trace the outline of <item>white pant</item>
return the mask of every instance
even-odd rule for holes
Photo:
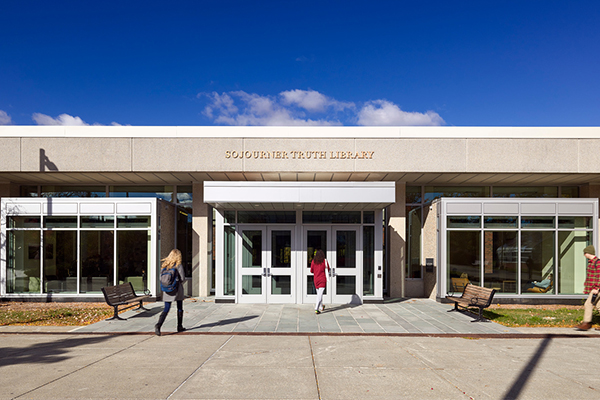
[[[323,303],[323,294],[325,290],[324,286],[323,288],[317,288],[317,293],[316,310],[320,310]]]

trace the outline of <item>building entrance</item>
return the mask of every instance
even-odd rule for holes
[[[347,226],[301,226],[302,237],[296,237],[297,226],[239,225],[236,245],[237,275],[237,303],[312,303],[316,301],[316,292],[310,266],[316,250],[321,249],[325,252],[330,269],[324,300],[328,304],[362,303],[362,253],[360,244],[361,240],[359,227]]]
[[[237,238],[237,256],[238,285],[237,290],[239,303],[296,303],[296,265],[295,258],[296,252],[294,226],[258,226],[254,225],[248,226],[241,225],[238,229],[240,233]]]
[[[337,304],[358,303],[362,302],[362,264],[362,253],[360,244],[361,240],[359,227],[343,226],[317,227],[303,226],[303,285],[302,290],[304,303],[311,303],[316,301],[316,290],[314,286],[313,275],[310,271],[310,265],[318,248],[324,251],[330,267],[327,284],[324,295],[324,302]]]

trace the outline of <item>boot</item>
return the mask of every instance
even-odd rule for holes
[[[157,336],[161,336],[161,334],[160,330],[162,326],[167,315],[168,314],[163,312],[159,317],[158,321],[155,325],[155,333]]]
[[[580,330],[585,331],[589,330],[592,326],[591,322],[583,322],[578,325],[577,326],[576,328]]]
[[[182,332],[186,330],[183,326],[182,324],[183,318],[183,310],[178,310],[177,313],[177,332]]]

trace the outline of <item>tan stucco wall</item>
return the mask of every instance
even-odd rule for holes
[[[396,182],[396,203],[388,207],[389,217],[388,225],[389,239],[389,250],[388,254],[389,260],[389,297],[405,297],[405,279],[406,247],[405,234],[406,228],[406,209],[405,205],[406,191],[406,184],[403,182]]]
[[[298,138],[274,137],[270,138],[148,137],[0,137],[0,171],[9,172],[69,171],[78,172],[188,171],[195,172],[227,171],[250,172],[315,172],[404,172],[523,173],[597,173],[600,169],[600,161],[589,160],[589,150],[600,149],[600,139],[514,138]],[[227,151],[271,151],[286,152],[286,158],[227,158]],[[371,152],[369,159],[333,159],[331,152]],[[328,156],[297,159],[291,153],[296,151],[309,152],[325,152]]]
[[[203,182],[193,184],[193,208],[192,229],[193,233],[192,244],[193,257],[192,266],[192,292],[194,296],[198,296],[205,297],[210,295],[211,284],[210,277],[210,272],[211,264],[209,248],[209,228],[212,229],[212,226],[209,227],[209,214],[211,207],[203,202]]]
[[[424,296],[434,300],[436,299],[437,281],[437,270],[438,266],[437,251],[438,246],[437,217],[437,208],[439,203],[435,202],[432,206],[423,208],[423,218],[424,224],[422,234],[423,238],[422,245],[423,264],[425,265],[427,258],[433,258],[434,262],[433,272],[426,272],[426,268],[424,268]]]
[[[78,171],[82,172],[101,171],[131,171],[132,165],[131,138],[22,138],[19,153],[21,158],[20,171],[27,172],[54,171]],[[1,143],[7,139],[0,139]]]

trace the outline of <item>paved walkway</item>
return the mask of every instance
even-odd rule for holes
[[[307,304],[276,305],[270,304],[223,304],[204,299],[187,299],[184,303],[184,325],[190,333],[199,332],[220,333],[224,332],[285,333],[337,333],[360,334],[449,334],[490,334],[517,333],[514,329],[508,328],[492,322],[471,322],[474,318],[472,314],[459,312],[446,312],[453,307],[426,299],[413,299],[382,304],[367,304],[358,306],[346,305],[328,305],[324,312],[318,315],[314,313],[313,305]],[[147,311],[128,311],[122,315],[127,321],[104,321],[77,329],[77,333],[153,332],[158,315],[162,310],[163,302],[146,304]],[[164,332],[176,331],[176,312],[172,309],[163,327]]]
[[[410,299],[389,301],[383,304],[345,305],[328,305],[323,313],[315,315],[312,304],[273,305],[261,304],[234,304],[214,303],[213,298],[191,298],[184,301],[184,325],[187,329],[186,334],[222,334],[226,333],[245,334],[285,334],[391,335],[422,335],[457,336],[464,335],[492,337],[498,335],[563,335],[600,336],[600,331],[592,330],[584,332],[569,328],[509,328],[489,321],[473,322],[475,315],[467,312],[447,312],[454,307],[448,304],[441,304],[428,299]],[[81,327],[25,326],[0,326],[0,333],[107,333],[111,334],[126,333],[151,334],[163,306],[162,302],[144,304],[145,310],[129,310],[119,315],[127,320],[104,321]],[[167,333],[176,331],[176,313],[173,308],[163,326],[163,332]]]

